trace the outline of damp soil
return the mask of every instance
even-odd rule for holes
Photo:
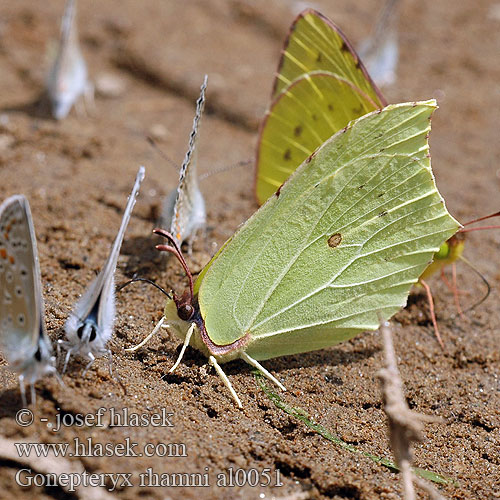
[[[146,137],[152,134],[165,154],[180,165],[187,145],[198,90],[205,73],[210,76],[197,162],[201,174],[254,158],[258,124],[266,108],[282,43],[300,2],[223,0],[81,2],[79,22],[82,48],[94,80],[110,74],[120,83],[115,97],[97,95],[94,109],[55,123],[38,103],[43,85],[47,42],[57,37],[63,1],[16,0],[0,5],[0,198],[23,192],[31,202],[38,243],[48,332],[53,342],[63,336],[63,324],[73,304],[102,266],[115,235],[138,165],[146,165],[146,177],[126,235],[116,275],[119,284],[137,274],[157,281],[163,288],[182,290],[185,284],[180,266],[157,255],[151,232],[163,197],[176,185],[177,172],[148,144]],[[14,420],[21,403],[16,377],[1,365],[0,434],[10,440],[40,443],[74,443],[74,439],[118,445],[128,438],[142,450],[145,443],[182,444],[185,448],[168,447],[167,453],[188,456],[123,456],[66,458],[70,463],[93,473],[131,473],[131,486],[121,485],[108,496],[123,499],[401,498],[399,474],[335,444],[280,409],[265,394],[244,362],[232,362],[224,367],[244,406],[240,411],[203,355],[189,348],[174,375],[167,373],[179,353],[179,342],[164,331],[135,354],[123,351],[143,339],[162,315],[164,296],[147,284],[135,284],[118,293],[116,331],[110,345],[117,380],[109,377],[107,359],[99,359],[83,377],[84,361],[76,359],[63,377],[63,388],[53,377],[38,382],[34,424],[22,428]],[[445,349],[441,350],[434,337],[426,300],[421,290],[413,291],[406,309],[395,315],[394,342],[409,407],[442,420],[425,425],[425,441],[415,445],[415,465],[453,479],[437,489],[448,499],[491,499],[500,497],[499,266],[500,232],[471,233],[465,253],[493,287],[489,299],[459,319],[451,294],[438,277],[430,279]],[[500,107],[500,25],[498,4],[484,0],[424,0],[402,3],[400,27],[400,61],[397,84],[383,92],[390,103],[436,97],[439,102],[430,139],[434,173],[449,210],[462,222],[500,209],[500,142],[498,138],[498,111]],[[361,451],[391,459],[377,373],[384,364],[379,333],[367,333],[329,349],[264,362],[289,390],[279,396],[291,407],[303,409],[312,420]],[[198,272],[218,248],[255,210],[252,164],[209,177],[200,185],[208,203],[208,228],[205,239],[199,238],[187,262]],[[0,498],[105,498],[103,487],[69,493],[62,487],[21,487],[14,482],[17,470],[27,467],[25,459],[0,459]],[[323,2],[314,5],[340,25],[356,45],[367,34],[382,0]],[[69,422],[78,414],[94,414],[101,408],[147,415],[172,413],[165,426],[109,427],[105,416],[104,427],[72,425],[54,433],[48,425],[62,415]],[[139,475],[150,469],[157,473],[209,474],[209,487],[139,487]],[[481,279],[463,265],[457,267],[463,305],[475,303],[485,291]],[[265,470],[271,471],[271,486],[217,486],[218,475],[240,470],[238,478],[266,483]],[[33,473],[46,470],[45,457],[30,462]]]

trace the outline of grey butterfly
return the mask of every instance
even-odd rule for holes
[[[178,187],[167,196],[164,202],[159,223],[161,227],[168,228],[180,246],[186,239],[191,244],[197,232],[205,227],[206,221],[206,212],[204,199],[199,188],[196,166],[196,142],[199,124],[205,103],[205,94],[207,83],[207,76],[205,76],[196,105],[196,111],[189,140],[189,145],[180,171]]]
[[[394,84],[396,80],[396,70],[399,52],[398,45],[398,33],[397,29],[398,15],[398,6],[401,0],[387,0],[382,10],[372,35],[361,43],[360,47],[359,54],[369,73],[372,78],[378,86],[388,86]]]
[[[68,0],[66,6],[61,25],[61,35],[57,53],[47,79],[47,92],[51,102],[53,117],[59,120],[65,118],[80,96],[85,95],[86,99],[92,102],[93,94],[93,87],[88,78],[87,68],[79,47],[76,20],[76,0]]]
[[[34,383],[46,374],[56,374],[55,363],[51,343],[45,331],[43,297],[35,234],[29,203],[23,195],[15,195],[4,201],[0,207],[0,346],[12,370],[18,372],[23,406],[27,406],[25,390],[25,382],[31,385],[31,403],[35,402]]]
[[[85,369],[85,373],[94,362],[96,355],[108,354],[110,362],[110,374],[111,372],[111,351],[105,347],[112,335],[115,318],[115,297],[114,274],[124,235],[127,228],[140,186],[145,174],[145,169],[141,166],[138,171],[133,189],[127,203],[120,228],[112,246],[109,256],[102,270],[75,306],[65,325],[67,341],[59,341],[59,344],[67,349],[63,370],[65,372],[71,353],[86,357],[90,360]]]

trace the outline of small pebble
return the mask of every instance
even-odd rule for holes
[[[102,97],[107,98],[115,98],[119,97],[124,94],[126,88],[126,84],[124,80],[120,77],[111,73],[99,73],[95,79],[95,86],[97,94]]]

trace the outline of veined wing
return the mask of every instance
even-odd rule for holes
[[[199,305],[210,339],[218,345],[228,344],[250,332],[251,338],[246,352],[257,359],[317,349],[339,342],[361,331],[379,327],[378,311],[388,318],[404,305],[409,291],[442,243],[457,231],[459,225],[447,212],[432,175],[427,139],[435,100],[426,102],[392,105],[356,120],[329,140],[296,170],[283,187],[240,229],[215,260],[204,276],[199,289]]]
[[[308,156],[335,133],[352,120],[379,108],[378,104],[349,81],[332,73],[316,71],[299,78],[283,90],[274,101],[263,122],[258,149],[256,171],[256,195],[260,204],[264,203]]]

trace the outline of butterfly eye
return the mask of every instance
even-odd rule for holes
[[[97,335],[97,333],[96,329],[94,325],[91,326],[91,331],[89,339],[89,342],[91,342],[95,340]]]
[[[188,321],[192,316],[194,312],[194,307],[190,304],[183,304],[179,306],[178,310],[178,314],[179,318],[185,321]]]
[[[79,339],[81,339],[83,335],[84,325],[81,325],[77,330],[77,335]]]

